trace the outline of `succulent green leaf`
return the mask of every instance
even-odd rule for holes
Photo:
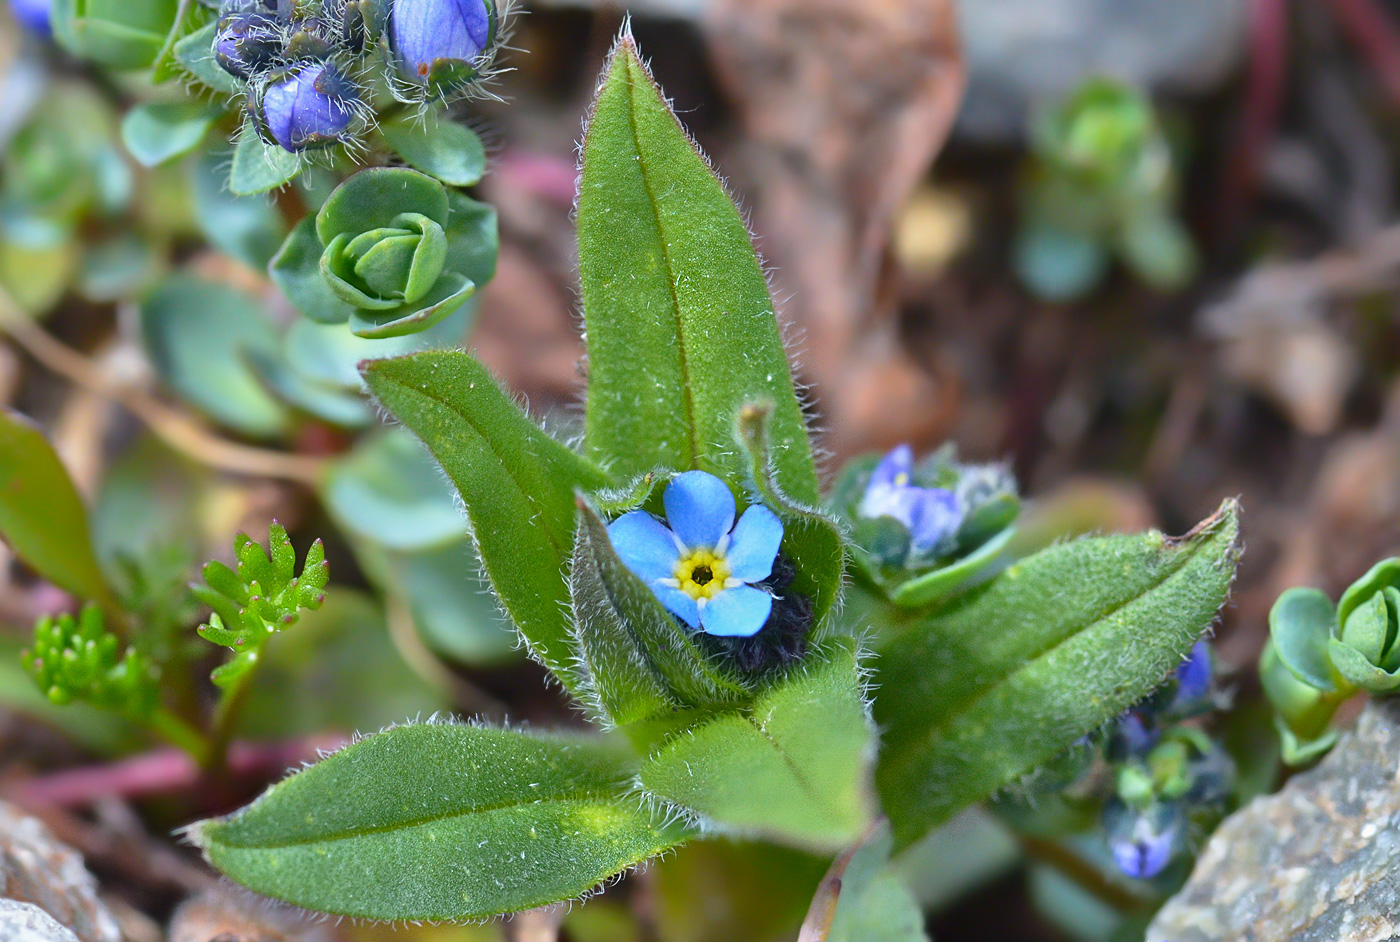
[[[321,258],[325,250],[316,232],[316,218],[309,215],[294,227],[269,264],[269,275],[296,308],[309,318],[318,322],[330,324],[343,323],[350,318],[354,308],[333,291],[320,269]]]
[[[40,430],[21,414],[0,408],[0,536],[13,552],[49,581],[81,598],[111,605],[112,597],[93,549],[85,505],[59,457]]]
[[[226,161],[218,155],[207,153],[189,164],[192,203],[195,219],[203,235],[218,249],[254,268],[263,268],[275,254],[287,233],[288,228],[281,215],[268,199],[261,197],[237,197],[228,192]]]
[[[301,162],[299,156],[274,145],[267,144],[254,133],[245,131],[234,150],[229,179],[229,190],[235,196],[252,196],[281,188],[294,179],[301,170]]]
[[[447,193],[441,184],[426,175],[405,168],[372,168],[355,174],[337,187],[316,215],[316,231],[323,245],[328,245],[338,235],[355,236],[372,229],[392,227],[396,218],[405,213],[420,214],[443,226],[448,222],[449,207]]]
[[[718,178],[688,138],[641,61],[630,35],[623,35],[607,67],[585,138],[578,212],[579,251],[584,315],[589,345],[589,381],[585,436],[587,453],[626,478],[661,466],[677,470],[701,468],[735,481],[748,471],[733,446],[735,417],[746,402],[772,401],[772,463],[777,484],[797,502],[815,506],[820,494],[802,413],[795,391],[768,287],[745,225]]]
[[[454,501],[453,493],[434,460],[413,436],[402,429],[386,429],[363,438],[350,453],[336,462],[326,476],[321,492],[328,510],[343,527],[386,548],[398,550],[428,550],[459,542],[466,536],[466,524]]]
[[[198,824],[192,834],[212,864],[232,879],[260,893],[318,911],[377,920],[472,919],[526,909],[575,898],[690,836],[682,825],[664,823],[625,793],[633,769],[629,754],[604,741],[578,737],[529,735],[516,731],[460,725],[430,724],[395,728],[356,743],[280,783],[235,816]]]
[[[1387,586],[1400,586],[1400,558],[1391,557],[1377,563],[1343,592],[1337,607],[1337,622],[1338,627],[1346,625],[1354,610]]]
[[[906,608],[918,608],[928,606],[946,598],[958,589],[973,576],[985,569],[999,557],[1016,532],[1014,526],[1007,526],[1000,533],[983,543],[978,549],[946,566],[910,580],[898,586],[891,594],[891,599],[896,605]]]
[[[484,568],[497,595],[537,658],[572,687],[573,652],[569,637],[568,596],[564,570],[573,548],[575,489],[591,491],[611,484],[604,472],[543,432],[504,392],[477,359],[460,351],[431,351],[400,358],[374,361],[363,367],[367,384],[380,401],[427,445],[459,490]]]
[[[1312,588],[1291,588],[1280,595],[1270,612],[1269,620],[1271,637],[1280,661],[1299,678],[1319,690],[1330,692],[1336,690],[1335,675],[1327,650],[1335,619],[1334,606],[1324,593]]]
[[[216,22],[209,22],[200,28],[176,41],[173,47],[173,56],[176,62],[195,79],[217,92],[228,95],[236,94],[238,90],[238,80],[220,66],[215,56],[213,49],[217,26]]]
[[[1086,539],[1053,547],[1015,564],[991,582],[963,594],[926,617],[912,616],[879,652],[876,715],[885,735],[876,782],[899,843],[906,846],[949,817],[1055,758],[1078,739],[1148,695],[1179,663],[1215,617],[1232,581],[1238,553],[1238,505],[1230,500],[1183,538],[1169,538],[1157,532]]]
[[[806,846],[833,847],[851,842],[869,822],[870,811],[864,790],[866,760],[871,750],[872,733],[853,641],[838,638],[823,649],[812,651],[799,668],[758,697],[750,709],[725,714],[674,738],[648,758],[639,776],[645,791],[679,805],[719,827],[762,834]]]
[[[1379,665],[1386,649],[1390,624],[1390,615],[1385,592],[1378,591],[1352,610],[1344,623],[1338,625],[1337,640],[1354,649],[1372,664]]]
[[[127,149],[140,164],[146,167],[154,167],[193,151],[200,144],[220,114],[220,110],[206,103],[196,101],[168,102],[135,105],[123,118],[121,129],[122,139]]]
[[[476,133],[466,126],[429,113],[425,118],[414,115],[392,119],[381,124],[379,129],[388,144],[410,166],[451,186],[470,187],[479,182],[485,170],[486,156],[484,146]]]
[[[807,506],[784,493],[777,480],[770,435],[773,408],[767,402],[760,404],[746,404],[740,411],[738,418],[739,443],[748,459],[750,475],[763,502],[778,515],[784,525],[783,549],[792,557],[796,572],[792,590],[812,599],[814,623],[819,625],[838,600],[846,561],[844,537],[836,522],[817,506]]]
[[[495,275],[500,242],[497,214],[493,206],[473,199],[457,191],[449,191],[448,198],[450,213],[445,229],[448,241],[448,250],[445,266],[448,270],[460,273],[479,287],[488,283]]]
[[[1374,694],[1390,693],[1400,689],[1400,670],[1388,671],[1372,662],[1368,654],[1347,643],[1334,638],[1329,641],[1328,653],[1337,671],[1351,685]]]
[[[748,694],[742,679],[699,648],[694,635],[663,608],[652,591],[624,565],[615,552],[603,521],[587,503],[581,501],[570,574],[570,586],[575,638],[584,674],[584,689],[601,716],[619,725],[666,714],[679,706],[707,707],[741,700]]]

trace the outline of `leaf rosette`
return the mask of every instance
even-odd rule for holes
[[[417,333],[434,325],[464,306],[479,286],[493,277],[498,241],[494,211],[419,172],[403,168],[374,168],[358,173],[336,188],[318,213],[296,226],[270,265],[271,274],[289,298],[308,318],[325,323],[350,323],[353,332],[362,337],[390,337]]]

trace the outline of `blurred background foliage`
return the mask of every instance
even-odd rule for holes
[[[832,462],[910,442],[920,454],[952,440],[968,462],[1008,460],[1028,501],[1010,551],[1022,555],[1069,534],[1157,527],[1181,533],[1231,493],[1244,499],[1249,550],[1215,642],[1215,692],[1207,707],[1162,722],[1212,730],[1217,748],[1184,733],[1119,753],[1112,736],[902,854],[895,866],[938,938],[1130,939],[1177,884],[1219,812],[1277,784],[1277,742],[1253,666],[1267,638],[1269,608],[1284,587],[1314,584],[1334,599],[1400,539],[1400,331],[1397,325],[1400,5],[1389,0],[966,0],[637,0],[632,23],[659,79],[752,218]],[[73,609],[73,598],[0,551],[0,795],[27,805],[38,782],[57,782],[37,812],[81,851],[136,927],[165,923],[182,899],[209,889],[209,876],[163,835],[192,816],[232,809],[292,765],[356,732],[443,710],[554,725],[581,721],[522,652],[483,587],[450,485],[404,431],[383,427],[355,369],[360,360],[435,346],[469,345],[558,432],[575,430],[580,369],[572,211],[579,118],[624,11],[601,0],[528,2],[490,97],[448,108],[485,164],[432,169],[498,214],[500,251],[493,275],[460,309],[417,334],[373,340],[303,315],[267,271],[298,223],[322,206],[350,165],[328,154],[271,194],[233,194],[238,114],[187,75],[158,86],[148,70],[107,70],[76,59],[18,20],[29,4],[14,2],[0,21],[0,345],[0,403],[33,417],[49,436],[84,500],[97,565],[161,659],[212,667],[212,650],[189,630],[204,614],[187,589],[199,561],[230,556],[230,536],[284,522],[299,553],[323,535],[336,586],[323,607],[274,640],[236,733],[247,744],[218,789],[170,778],[127,719],[79,704],[59,711],[23,675],[17,658],[39,616]],[[764,844],[713,839],[689,845],[590,904],[483,927],[413,927],[393,937],[428,942],[550,938],[689,941],[794,938],[829,861]],[[1186,801],[1170,866],[1146,882],[1125,877],[1110,843],[1135,795]],[[147,763],[96,796],[58,775],[133,754]],[[367,146],[370,162],[424,162],[391,115]],[[269,930],[369,942],[388,933],[369,925]],[[1228,797],[1204,794],[1219,777],[1213,747],[1233,758]],[[217,905],[185,903],[185,919],[229,920]]]

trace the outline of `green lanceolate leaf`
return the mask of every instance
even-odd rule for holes
[[[37,427],[17,413],[0,408],[0,536],[13,552],[48,580],[80,597],[108,605],[113,601],[96,558],[90,538],[87,512],[79,493],[55,451]]]
[[[356,743],[286,780],[233,817],[197,824],[192,834],[215,868],[257,892],[322,912],[380,920],[469,919],[522,910],[576,897],[690,836],[684,826],[665,824],[624,793],[633,770],[629,754],[599,740],[457,725],[430,724],[396,728]]]
[[[740,678],[707,655],[697,644],[694,635],[661,606],[653,592],[624,565],[614,550],[602,519],[585,503],[581,502],[570,577],[576,643],[587,672],[586,686],[608,717],[619,725],[668,713],[679,706],[708,707],[742,700],[748,693]]]
[[[247,131],[235,146],[229,177],[229,191],[236,196],[252,196],[280,188],[290,182],[300,172],[301,164],[299,156],[276,146],[266,144],[254,133]]]
[[[463,501],[484,568],[497,594],[536,657],[571,686],[572,647],[569,639],[568,596],[564,570],[573,548],[575,489],[594,490],[610,483],[602,471],[541,431],[503,391],[476,358],[458,351],[431,351],[400,358],[375,361],[364,366],[364,377],[377,398],[427,445],[457,487]]]
[[[426,118],[415,115],[397,118],[383,123],[379,129],[386,141],[408,165],[451,186],[470,187],[479,182],[485,170],[485,149],[479,137],[468,127],[446,119],[439,119],[430,114]]]
[[[853,641],[842,638],[811,654],[801,668],[773,686],[744,711],[725,714],[670,741],[647,760],[639,778],[645,790],[693,812],[720,827],[760,833],[805,845],[835,847],[852,841],[870,819],[863,783],[872,732],[867,714]]]
[[[771,404],[747,404],[740,411],[738,419],[739,442],[749,462],[749,472],[762,501],[779,516],[785,526],[783,549],[793,557],[796,573],[792,590],[813,600],[814,623],[819,625],[839,597],[845,562],[845,541],[835,521],[818,509],[796,502],[783,492],[777,481],[769,432],[773,413]]]
[[[121,131],[123,142],[136,161],[146,167],[154,167],[194,150],[201,142],[219,115],[219,110],[203,102],[185,101],[172,103],[150,103],[136,106],[127,113],[122,122]]]
[[[1145,697],[1176,667],[1214,617],[1226,597],[1237,559],[1238,505],[1230,501],[1184,538],[1168,538],[1157,532],[1080,540],[1048,549],[1010,567],[995,580],[954,599],[942,609],[909,624],[878,652],[876,719],[885,731],[876,781],[898,842],[905,846],[961,810],[1051,760],[1078,739]]]
[[[586,422],[586,452],[626,477],[660,466],[678,470],[702,468],[736,480],[747,471],[733,444],[733,420],[744,403],[762,400],[774,402],[772,460],[778,485],[795,500],[811,505],[820,500],[814,465],[767,284],[742,219],[718,179],[678,123],[640,59],[632,39],[625,35],[614,52],[597,100],[584,145],[578,223],[582,294],[589,349],[589,383]]]

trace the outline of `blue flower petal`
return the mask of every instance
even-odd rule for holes
[[[901,475],[910,475],[913,469],[914,455],[912,447],[906,443],[896,447],[886,454],[875,468],[870,481],[869,487],[887,487],[907,485],[909,483],[907,477],[902,482],[898,480]]]
[[[1210,693],[1212,674],[1212,664],[1209,643],[1201,639],[1193,647],[1187,659],[1176,671],[1179,686],[1174,702],[1174,706],[1184,706],[1203,699]]]
[[[772,609],[773,599],[767,592],[748,586],[741,586],[721,592],[700,610],[701,627],[707,634],[729,637],[751,637],[763,627]]]
[[[918,550],[931,549],[954,535],[962,521],[962,512],[954,492],[940,488],[908,488],[909,517],[904,521],[911,531],[911,545]]]
[[[729,547],[726,555],[730,570],[730,575],[746,583],[757,582],[769,577],[784,533],[784,527],[775,514],[765,506],[753,505],[746,510],[733,530]]]
[[[697,629],[701,627],[701,611],[695,599],[678,589],[661,585],[652,585],[652,589],[658,598],[667,609],[687,623],[690,627]]]
[[[728,533],[734,523],[736,504],[732,493],[722,479],[703,471],[689,471],[674,477],[664,493],[663,499],[669,525],[688,548],[713,548],[724,534]]]
[[[648,585],[658,579],[672,578],[680,553],[672,533],[653,516],[643,511],[632,511],[609,524],[608,533],[615,550],[625,565]]]

